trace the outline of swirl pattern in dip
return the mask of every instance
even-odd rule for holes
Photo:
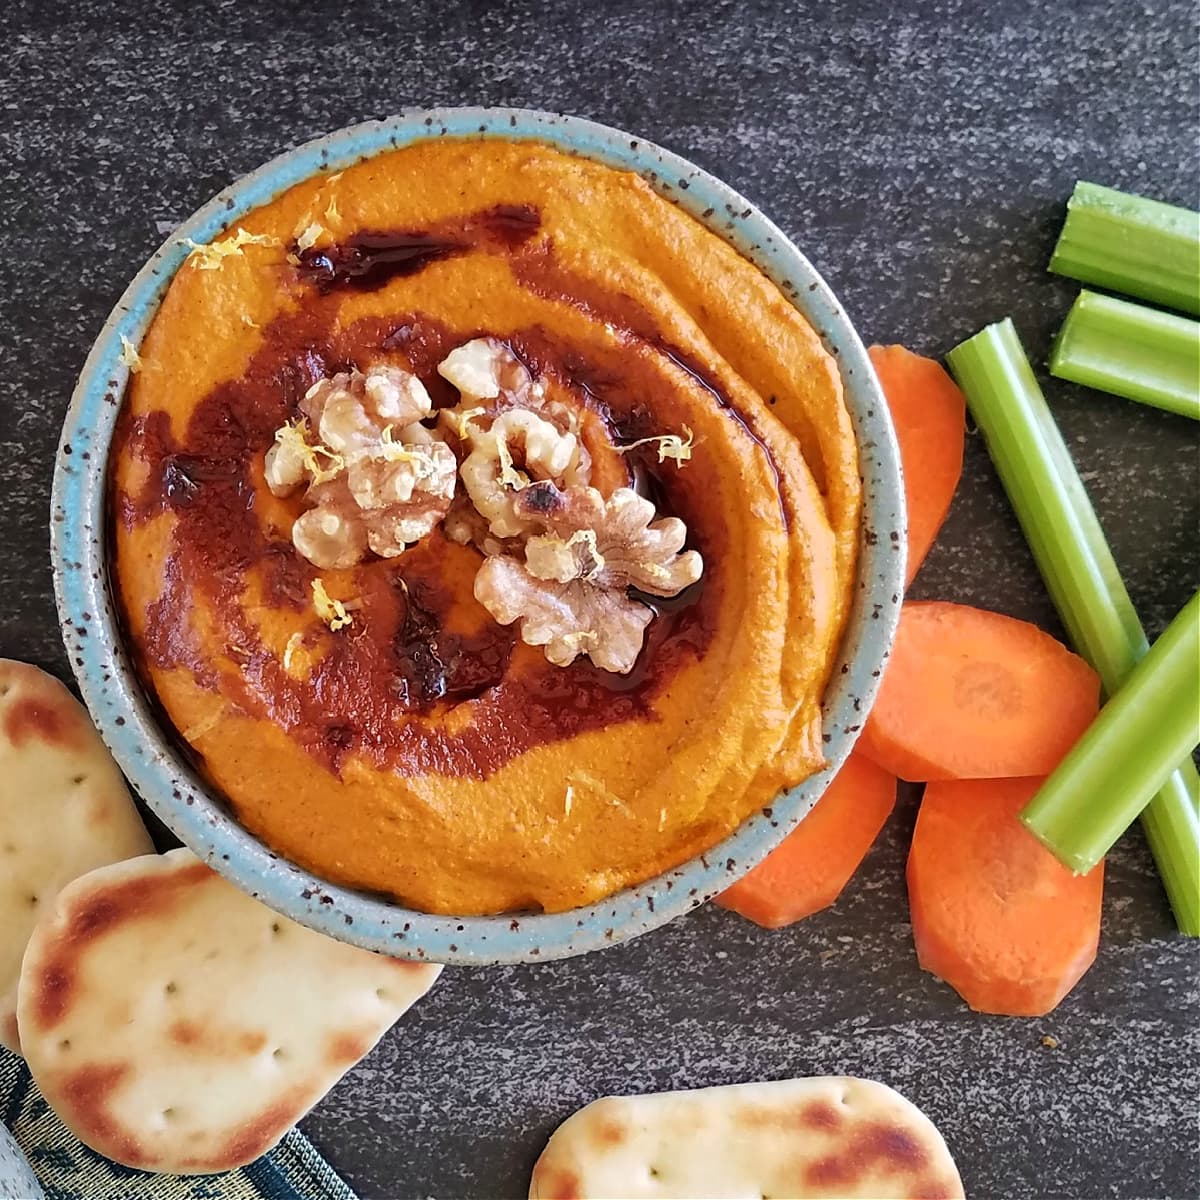
[[[308,180],[251,214],[215,246],[196,250],[171,283],[131,378],[111,466],[115,583],[137,664],[172,724],[243,823],[280,853],[337,882],[381,892],[426,912],[461,914],[576,907],[648,878],[701,852],[821,765],[820,703],[853,588],[861,496],[856,449],[835,363],[784,294],[721,239],[633,176],[529,142],[439,140],[369,159],[339,174]],[[307,501],[269,489],[263,466],[281,428],[297,421],[313,385],[390,365],[417,375],[436,410],[463,409],[463,398],[437,371],[449,353],[480,338],[505,348],[556,412],[566,412],[591,462],[591,485],[605,497],[629,487],[652,501],[658,517],[681,519],[704,574],[671,598],[630,593],[653,614],[630,671],[600,670],[585,653],[560,667],[474,598],[481,550],[451,538],[445,522],[392,558],[368,554],[355,565],[322,570],[296,551],[291,532]],[[658,452],[686,429],[690,457]]]

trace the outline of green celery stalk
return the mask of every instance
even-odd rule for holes
[[[1200,420],[1200,322],[1085,290],[1080,293],[1055,339],[1049,361],[1050,372],[1055,376]]]
[[[1020,814],[1022,821],[1058,858],[1080,875],[1091,870],[1129,827],[1182,760],[1200,741],[1200,595],[1198,591],[1128,676],[1100,714]]]
[[[1079,180],[1069,201],[1066,219],[1048,268],[1053,272],[1200,316],[1200,213]]]
[[[1150,647],[1089,499],[1036,380],[1011,320],[989,326],[951,351],[947,360],[964,392],[1054,602],[1075,647],[1098,671],[1106,692],[1111,696]],[[1190,758],[1185,758],[1142,814],[1142,824],[1181,931],[1200,937],[1200,779]]]

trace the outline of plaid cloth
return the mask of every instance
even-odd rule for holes
[[[275,1149],[242,1169],[219,1175],[183,1177],[148,1173],[120,1166],[91,1151],[64,1127],[38,1091],[23,1060],[0,1047],[0,1120],[9,1128],[29,1160],[49,1200],[357,1200],[354,1194],[300,1131],[292,1129]]]

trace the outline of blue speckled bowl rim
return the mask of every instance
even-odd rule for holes
[[[466,107],[414,110],[340,130],[288,151],[226,188],[178,228],[135,277],[112,312],[85,363],[66,416],[53,479],[51,538],[55,591],[64,640],[84,698],[104,740],[137,792],[183,842],[238,887],[288,917],[341,940],[395,956],[466,965],[548,960],[604,948],[650,930],[712,898],[761,860],[807,814],[848,754],[873,699],[898,619],[905,569],[905,515],[898,452],[886,407],[862,343],[829,287],[789,239],[748,200],[684,159],[645,140],[588,120],[532,110]],[[770,276],[813,325],[837,359],[859,444],[864,489],[864,519],[858,582],[844,643],[824,703],[827,767],[751,817],[707,854],[590,906],[559,913],[457,918],[420,913],[326,881],[278,856],[243,828],[176,749],[157,721],[121,642],[110,597],[106,560],[106,456],[128,377],[120,359],[122,335],[138,346],[175,271],[189,253],[181,239],[208,242],[245,214],[316,173],[341,169],[379,153],[435,136],[542,140],[566,151],[637,172],[661,193],[714,230]]]

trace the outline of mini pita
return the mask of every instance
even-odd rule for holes
[[[95,867],[154,851],[117,767],[81,705],[59,681],[28,664],[0,659],[0,1044],[20,1053],[16,1020],[17,983],[26,942],[38,918],[64,884]]]
[[[273,912],[229,884],[184,848],[102,868],[67,885],[33,932],[24,959],[18,1005],[21,1039],[33,1077],[58,1116],[83,1142],[122,1165],[184,1175],[223,1171],[246,1164],[271,1148],[435,981],[440,966],[394,960],[329,939]]]
[[[529,1195],[532,1200],[587,1200],[591,1198],[720,1198],[754,1196],[764,1198],[868,1197],[872,1200],[928,1200],[964,1197],[960,1177],[940,1133],[920,1110],[885,1084],[849,1077],[818,1077],[597,1100],[570,1117],[555,1131],[534,1169]]]

